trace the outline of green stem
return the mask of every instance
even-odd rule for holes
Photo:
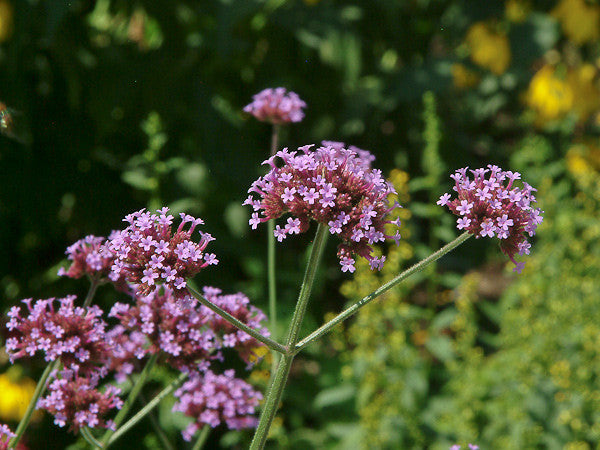
[[[287,352],[286,348],[277,342],[263,335],[259,332],[251,328],[211,302],[190,286],[188,284],[187,288],[189,293],[204,305],[239,329],[247,333],[259,341],[263,343],[272,350],[276,351],[283,354]]]
[[[80,433],[84,440],[89,443],[92,447],[92,448],[96,447],[97,448],[102,448],[102,444],[93,436],[91,432],[87,427],[84,427],[80,429]]]
[[[158,405],[163,398],[170,394],[184,382],[188,375],[185,373],[181,373],[177,378],[158,394],[147,404],[117,430],[112,435],[107,442],[105,448],[112,444],[147,415],[151,411]]]
[[[36,408],[39,399],[42,395],[46,387],[46,384],[52,371],[58,367],[60,363],[60,359],[57,359],[49,364],[38,381],[36,388],[25,413],[22,418],[15,432],[15,436],[9,441],[8,449],[15,449],[23,435],[31,419],[32,415]]]
[[[162,428],[160,424],[158,419],[155,414],[154,411],[150,411],[148,415],[151,422],[152,422],[152,426],[156,435],[161,442],[164,449],[169,450],[175,450],[168,437]],[[142,392],[139,394],[139,398],[143,405],[146,405],[148,402],[146,398]]]
[[[196,442],[192,449],[193,450],[201,450],[204,446],[207,440],[211,430],[211,428],[209,425],[205,425],[202,429],[197,441]]]
[[[291,322],[286,343],[287,348],[293,348],[297,342],[300,330],[315,278],[320,258],[325,245],[328,227],[319,223],[307,265],[298,300]],[[294,354],[286,353],[280,361],[266,398],[260,418],[250,449],[259,450],[263,448],[266,442],[269,430],[278,408],[289,374],[290,369],[294,358]]]
[[[390,281],[386,283],[347,309],[303,339],[295,345],[293,350],[296,354],[315,340],[321,337],[328,332],[334,327],[354,314],[361,308],[399,283],[413,274],[422,270],[427,266],[451,251],[466,241],[471,236],[467,231],[454,240],[418,263],[406,270]]]
[[[93,298],[99,285],[100,285],[100,281],[98,276],[95,276],[90,279],[91,283],[90,287],[87,294],[83,304],[83,308],[85,309],[90,306]]]
[[[268,222],[268,237],[267,245],[268,249],[267,256],[268,286],[269,310],[271,339],[277,340],[277,306],[276,283],[276,248],[274,232],[275,228],[275,220],[271,218]],[[279,124],[273,124],[272,130],[270,156],[276,155],[278,145],[280,126]],[[279,353],[272,350],[272,367],[271,374],[275,372],[279,359]]]
[[[142,371],[139,375],[121,409],[117,414],[114,420],[114,425],[117,429],[127,415],[132,406],[145,383],[158,358],[158,354],[154,353],[150,358]],[[102,437],[101,442],[105,448],[108,448],[108,444],[111,440],[111,436],[117,432],[108,429]]]

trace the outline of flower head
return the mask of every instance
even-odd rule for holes
[[[102,311],[96,305],[86,309],[74,306],[75,295],[59,299],[38,300],[32,306],[31,299],[24,300],[30,313],[25,317],[20,317],[21,307],[13,306],[8,313],[9,321],[7,325],[10,337],[6,340],[6,349],[11,361],[24,357],[30,357],[39,351],[44,352],[46,361],[53,361],[58,358],[66,368],[79,370],[83,374],[96,370],[97,364],[106,359],[110,353],[110,344],[105,338],[105,332],[106,324],[102,318]]]
[[[313,151],[311,145],[300,147],[297,151],[289,152],[286,148],[264,162],[272,167],[270,172],[253,183],[248,192],[259,195],[259,200],[251,195],[244,203],[253,206],[254,212],[249,222],[254,230],[259,223],[277,218],[286,213],[291,214],[285,226],[276,228],[275,235],[280,242],[290,235],[306,232],[312,219],[329,227],[330,233],[338,236],[342,242],[338,247],[338,256],[343,271],[353,272],[355,260],[351,256],[356,254],[369,260],[372,268],[381,268],[384,262],[371,256],[371,246],[388,238],[399,239],[399,232],[394,236],[387,236],[384,231],[384,224],[391,223],[386,216],[399,205],[389,207],[388,196],[395,193],[393,186],[382,177],[381,171],[371,168],[371,161],[375,158],[369,152],[355,148],[344,148],[343,144],[324,141],[322,146]],[[283,161],[282,165],[275,163],[279,158]]]
[[[530,244],[525,237],[526,232],[530,237],[535,235],[536,228],[542,221],[542,209],[531,206],[536,202],[534,194],[536,190],[524,181],[522,188],[514,186],[514,181],[522,178],[518,172],[504,171],[497,166],[489,165],[487,169],[470,170],[472,177],[467,174],[467,168],[459,169],[451,177],[455,182],[454,190],[458,195],[453,201],[448,193],[442,195],[437,203],[442,206],[447,206],[457,217],[457,228],[466,230],[477,238],[482,237],[498,237],[500,241],[500,247],[503,253],[508,256],[515,265],[515,271],[520,272],[525,264],[521,262],[517,263],[514,258],[515,254],[524,255],[529,253]]]
[[[244,361],[249,362],[254,349],[262,345],[243,331],[239,330],[193,298],[187,298],[184,302],[174,297],[172,291],[167,288],[154,291],[147,296],[137,298],[135,305],[116,303],[108,316],[119,318],[123,332],[128,335],[116,339],[118,352],[123,354],[122,360],[126,361],[131,355],[141,359],[148,353],[164,352],[169,364],[180,369],[195,369],[199,362],[219,358],[221,348],[232,348],[238,352]],[[260,324],[267,318],[263,312],[249,304],[248,298],[241,293],[229,295],[221,295],[220,289],[205,286],[202,291],[207,299],[249,326],[260,331],[263,335],[269,335],[268,330]],[[129,340],[134,339],[140,343],[130,347]]]
[[[207,244],[213,239],[210,234],[200,232],[201,240],[197,243],[192,240],[192,235],[197,225],[203,224],[203,220],[184,214],[180,214],[182,220],[176,231],[172,233],[171,226],[174,217],[168,213],[169,209],[165,207],[152,214],[143,210],[132,213],[123,220],[130,224],[124,230],[112,233],[106,245],[114,257],[110,277],[113,281],[123,276],[129,283],[137,285],[137,295],[147,295],[160,285],[164,285],[173,290],[176,296],[186,296],[186,278],[192,277],[206,266],[219,263],[214,254],[205,252]],[[187,222],[189,227],[185,229]]]
[[[0,450],[4,450],[8,449],[8,444],[10,440],[11,439],[16,436],[15,433],[12,432],[8,426],[4,424],[0,424]]]
[[[124,402],[119,398],[120,389],[110,385],[102,392],[96,388],[105,371],[95,372],[82,377],[77,370],[64,369],[48,386],[48,394],[38,402],[38,407],[46,410],[54,416],[56,425],[63,427],[68,424],[70,431],[76,432],[83,427],[98,428],[113,428],[112,421],[105,418],[114,409],[120,409]]]
[[[258,120],[279,124],[293,122],[299,122],[303,119],[304,115],[302,108],[306,107],[306,103],[295,93],[291,91],[287,92],[285,88],[280,87],[273,89],[266,89],[253,96],[253,102],[244,107],[244,111],[251,114]]]
[[[219,375],[207,370],[203,373],[195,373],[174,394],[178,400],[173,407],[173,411],[182,412],[186,415],[195,419],[182,433],[185,440],[190,441],[194,434],[205,425],[215,427],[222,423],[226,424],[229,429],[237,429],[254,427],[258,420],[253,416],[263,395],[243,380],[235,378],[233,370],[228,370]]]
[[[206,299],[250,327],[256,330],[265,336],[270,336],[269,330],[261,324],[267,319],[265,314],[259,309],[250,304],[250,301],[247,296],[240,292],[234,294],[222,295],[221,289],[207,286],[203,288],[203,294]],[[206,325],[214,332],[222,346],[236,350],[241,358],[249,364],[254,358],[256,349],[264,345],[245,332],[240,330],[205,306],[201,305],[199,310],[201,315],[205,317]]]
[[[63,268],[59,269],[58,275],[78,279],[85,275],[94,276],[98,275],[104,278],[108,276],[109,271],[114,259],[113,255],[103,245],[105,238],[88,235],[84,239],[80,239],[67,248],[66,252],[69,260],[73,262],[67,270]]]

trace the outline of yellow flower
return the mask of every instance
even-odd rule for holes
[[[451,71],[453,79],[453,84],[456,88],[461,89],[466,89],[475,86],[479,80],[479,76],[474,72],[465,67],[464,64],[456,63],[451,66]]]
[[[3,42],[9,39],[12,34],[13,28],[13,10],[12,6],[8,0],[0,0],[0,42]]]
[[[472,61],[476,64],[498,75],[504,73],[510,64],[511,58],[511,54],[509,42],[506,35],[492,30],[490,26],[483,22],[477,22],[471,26],[466,35],[465,40],[470,50],[470,56]]]
[[[6,373],[0,374],[0,418],[6,421],[18,421],[22,418],[33,395],[36,385],[32,379],[25,377],[18,380],[20,369],[13,365]]]
[[[536,114],[536,123],[541,126],[546,122],[562,118],[572,109],[574,98],[573,90],[566,80],[559,78],[556,74],[555,68],[551,66],[546,65],[539,70],[532,78],[524,98],[525,102]]]
[[[513,22],[518,23],[525,21],[531,9],[531,6],[529,2],[521,0],[508,0],[505,5],[505,15],[507,19]]]
[[[586,3],[585,0],[561,0],[557,6],[553,9],[551,14],[558,19],[566,36],[574,43],[580,45],[600,38],[600,6]]]
[[[585,122],[590,116],[593,113],[600,109],[600,90],[595,80],[597,72],[596,68],[591,64],[584,64],[576,69],[569,71],[567,75],[567,81],[573,93],[573,109],[578,115],[579,122]]]

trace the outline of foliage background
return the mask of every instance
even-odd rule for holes
[[[131,210],[164,205],[201,216],[217,240],[211,244],[221,263],[195,282],[247,293],[257,306],[266,309],[265,233],[250,231],[242,201],[268,152],[270,128],[240,113],[253,94],[266,87],[282,86],[295,91],[308,103],[305,121],[283,129],[282,144],[289,147],[335,139],[374,151],[378,164],[399,187],[406,229],[401,247],[384,248],[390,262],[380,276],[361,269],[353,279],[338,271],[331,242],[305,325],[307,332],[349,301],[369,292],[379,282],[455,236],[453,219],[432,203],[450,187],[448,175],[459,166],[479,167],[491,163],[522,172],[526,181],[539,188],[538,199],[546,215],[524,273],[516,279],[493,243],[472,240],[422,275],[365,309],[354,321],[298,358],[270,442],[274,448],[377,448],[447,448],[453,443],[477,442],[483,449],[588,449],[600,447],[600,335],[598,305],[600,286],[600,182],[600,4],[596,0],[524,1],[376,0],[367,2],[323,0],[137,0],[76,0],[72,1],[0,0],[0,100],[15,109],[16,136],[0,136],[0,310],[5,310],[22,298],[85,293],[86,284],[56,278],[67,245],[88,234],[107,235]],[[309,237],[278,246],[280,333],[291,315]],[[0,421],[14,421],[43,363],[1,368]],[[41,417],[29,435],[30,448],[64,448],[76,440]],[[211,436],[211,447],[245,447],[249,434],[218,429]],[[122,446],[157,445],[149,427],[139,427]],[[158,418],[175,442],[183,446],[176,429],[177,421],[165,406]],[[265,386],[267,364],[251,373],[250,380]],[[99,302],[106,306],[115,301],[114,292],[102,290]]]

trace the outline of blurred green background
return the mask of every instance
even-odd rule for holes
[[[451,186],[448,175],[461,166],[480,167],[490,163],[522,172],[524,179],[538,189],[538,203],[547,212],[522,275],[515,277],[493,241],[473,240],[360,313],[357,318],[297,358],[269,446],[273,448],[319,448],[446,449],[453,443],[477,442],[482,449],[600,449],[600,137],[600,2],[596,0],[526,1],[373,0],[369,1],[293,0],[74,0],[70,1],[0,0],[0,100],[14,110],[15,132],[0,137],[0,312],[26,297],[43,298],[87,291],[86,282],[57,279],[66,246],[88,234],[106,236],[132,210],[165,206],[202,217],[221,264],[198,275],[196,284],[218,286],[228,293],[241,290],[266,311],[266,230],[251,231],[247,224],[249,210],[240,206],[252,181],[263,172],[259,164],[268,156],[270,128],[240,113],[255,92],[281,85],[298,93],[308,105],[304,121],[283,128],[280,144],[291,147],[333,139],[371,150],[399,190],[404,225],[402,245],[381,248],[389,256],[384,272],[375,275],[362,266],[353,277],[339,272],[332,238],[305,323],[305,332],[458,234],[452,216],[433,204]],[[295,301],[310,236],[302,236],[278,245],[279,333],[283,333]],[[0,355],[0,422],[16,423],[42,367],[42,360],[10,367]],[[28,432],[28,448],[80,448],[76,438],[51,425],[51,418],[41,416]],[[218,429],[211,434],[208,448],[245,448],[252,433]],[[149,425],[140,425],[119,448],[161,448]],[[181,422],[165,405],[157,417],[177,448],[186,448],[178,432]],[[269,369],[268,359],[247,377],[264,390]],[[99,303],[107,308],[118,296],[108,287],[99,293]]]

